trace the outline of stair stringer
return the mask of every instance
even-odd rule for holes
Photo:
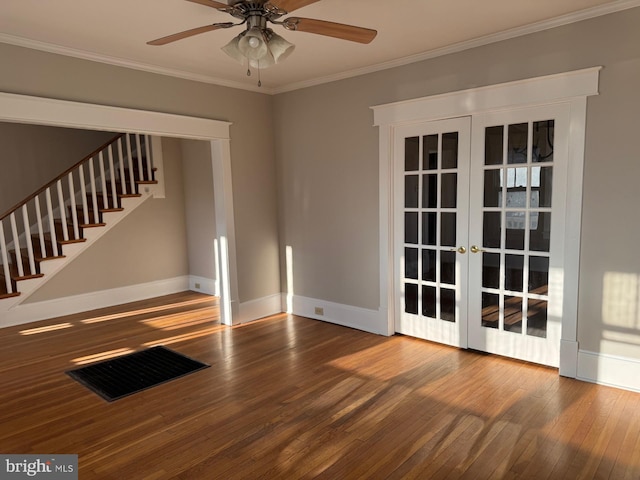
[[[19,281],[20,296],[3,299],[0,303],[0,328],[11,325],[26,323],[32,321],[21,319],[19,312],[20,306],[33,294],[52,278],[61,271],[82,253],[88,249],[134,210],[153,197],[156,190],[161,191],[160,196],[164,190],[157,185],[149,184],[140,189],[142,194],[140,197],[121,198],[122,211],[102,213],[102,219],[105,226],[84,229],[83,236],[86,240],[85,242],[61,245],[63,258],[56,258],[42,262],[40,268],[42,277]]]

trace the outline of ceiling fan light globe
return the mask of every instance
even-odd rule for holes
[[[261,59],[257,60],[249,60],[249,67],[257,69],[263,69],[275,65],[276,62],[273,56],[269,53]]]
[[[270,51],[275,63],[282,61],[288,57],[294,50],[295,46],[277,34],[273,33],[268,45]]]
[[[252,27],[239,39],[238,48],[242,54],[249,60],[262,60],[268,53],[268,48],[263,34],[259,28]]]
[[[240,37],[238,36],[232,39],[228,44],[220,49],[230,57],[237,61],[241,64],[246,64],[246,59],[238,47]]]

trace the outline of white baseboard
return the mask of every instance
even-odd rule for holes
[[[239,309],[237,317],[233,321],[234,325],[249,322],[280,313],[282,313],[281,298],[281,294],[277,293],[266,297],[245,302],[239,304]]]
[[[219,284],[217,280],[191,275],[189,278],[189,290],[215,296],[220,296]]]
[[[294,295],[292,299],[293,314],[305,317],[324,321],[376,334],[387,335],[386,327],[381,330],[380,323],[380,315],[379,311],[366,309],[332,302]],[[283,294],[283,305],[287,305],[286,298],[286,294]],[[322,314],[316,313],[317,309],[322,309]]]
[[[625,357],[621,357],[582,350],[578,352],[578,359],[577,378],[581,380],[633,391],[640,392],[640,360]]]
[[[181,276],[148,283],[128,286],[34,303],[29,303],[18,305],[5,312],[1,312],[0,327],[5,327],[24,324],[36,321],[132,302],[169,294],[181,292],[189,289],[189,276]]]

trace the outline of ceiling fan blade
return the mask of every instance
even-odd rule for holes
[[[318,2],[320,0],[275,0],[268,2],[272,5],[284,10],[289,13],[293,11],[311,4]]]
[[[188,1],[206,6],[217,9],[228,9],[229,7],[227,4],[219,2],[212,0],[186,0]]]
[[[371,29],[332,22],[314,19],[295,17],[290,17],[285,19],[283,24],[286,29],[300,31],[328,36],[360,43],[367,44],[371,42],[377,35],[377,31]]]
[[[167,36],[151,41],[147,42],[148,45],[152,45],[157,46],[163,45],[179,40],[203,33],[223,28],[228,28],[230,24],[224,23],[217,23],[215,24],[199,27],[174,34]]]

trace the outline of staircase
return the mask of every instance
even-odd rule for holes
[[[27,297],[59,271],[72,259],[87,248],[129,213],[155,194],[158,184],[158,167],[154,164],[153,153],[161,159],[160,139],[138,134],[119,134],[17,205],[0,216],[0,315],[23,302]]]

